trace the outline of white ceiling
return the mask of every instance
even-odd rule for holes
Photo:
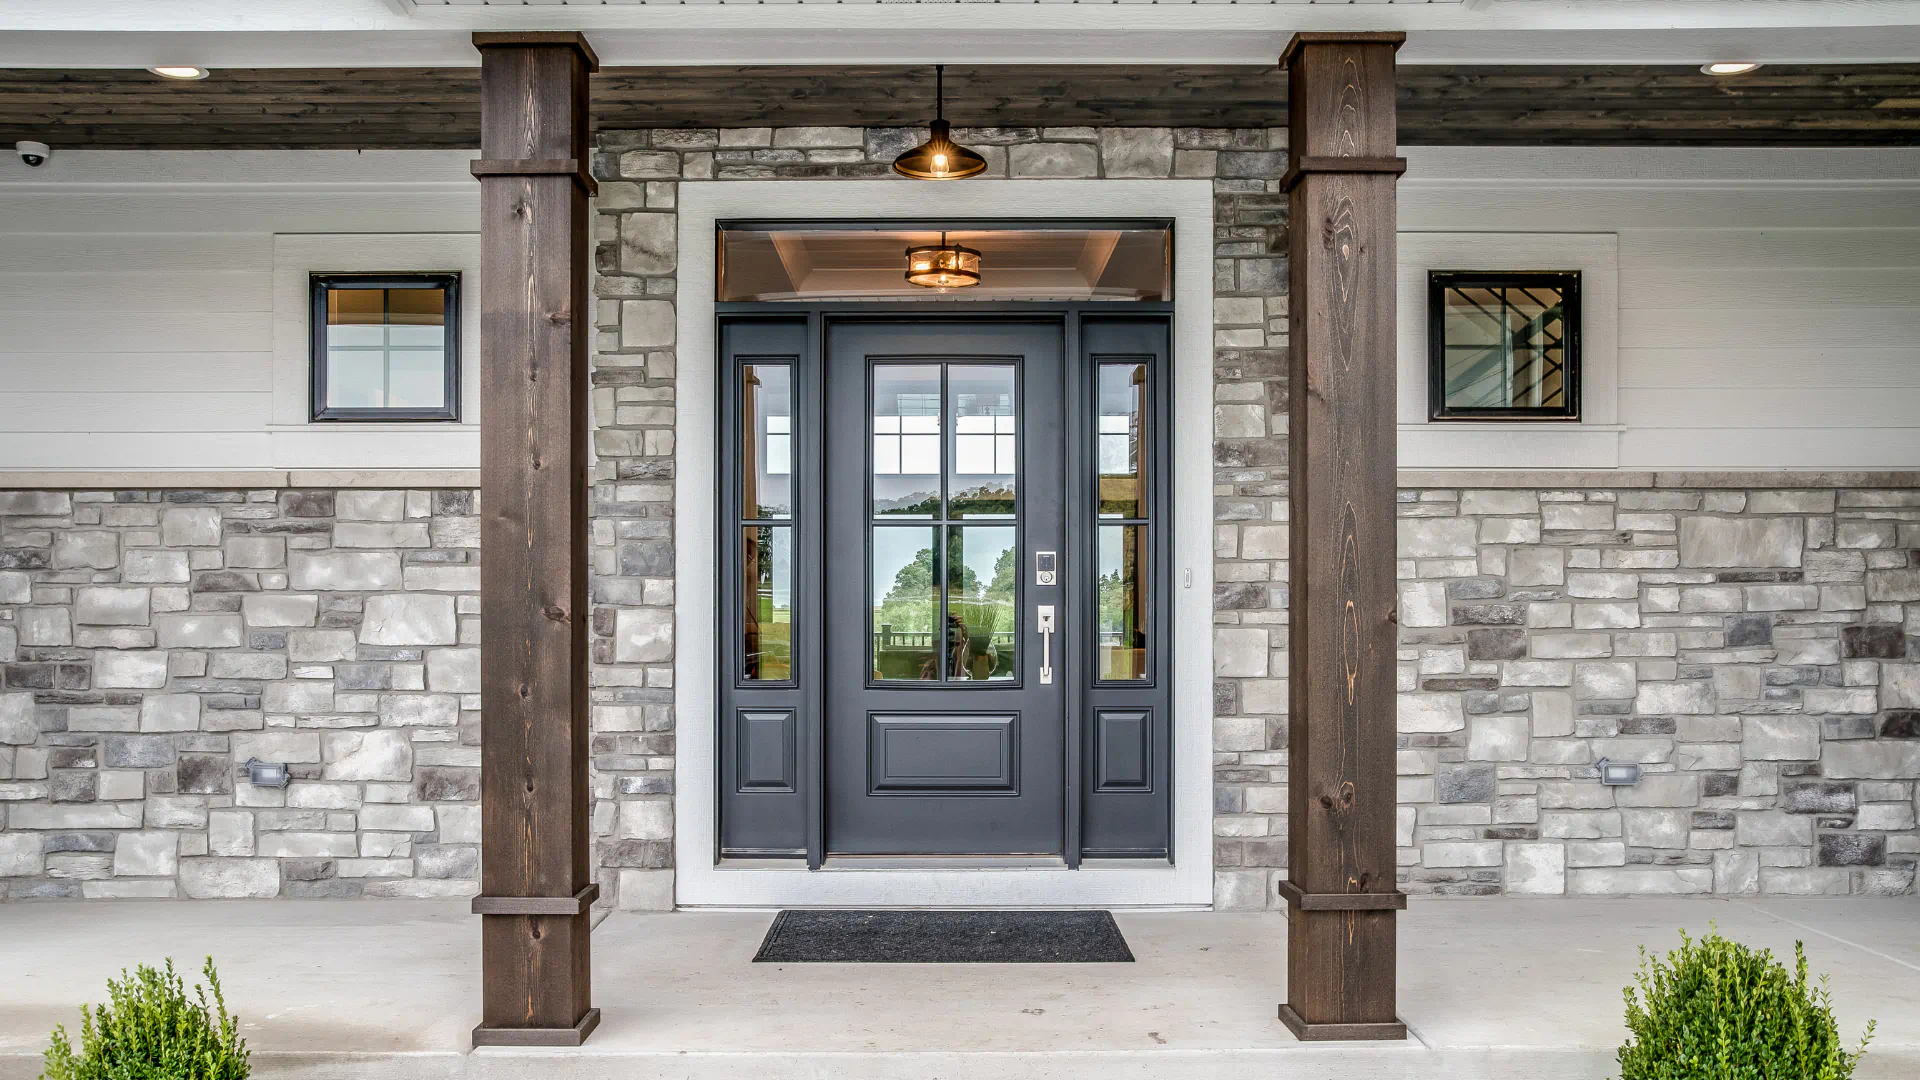
[[[1303,30],[1405,30],[1402,63],[1690,63],[1732,58],[1809,64],[1920,61],[1920,0],[1123,0],[1095,3],[1058,0],[476,0],[0,0],[0,67],[138,67],[170,63],[223,67],[472,66],[478,62],[468,36],[475,30],[561,29],[586,31],[604,64],[842,64],[946,61],[976,63],[1273,63],[1291,33]]]

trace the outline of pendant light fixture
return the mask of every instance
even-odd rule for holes
[[[952,141],[949,134],[951,126],[944,118],[943,65],[936,65],[936,118],[930,123],[930,137],[926,142],[900,155],[893,164],[893,170],[907,178],[927,180],[951,180],[974,176],[986,170],[988,164],[981,155]]]
[[[909,248],[906,253],[907,261],[906,280],[913,285],[928,288],[963,288],[979,285],[981,258],[979,251],[956,244],[949,243],[943,230],[939,245]]]

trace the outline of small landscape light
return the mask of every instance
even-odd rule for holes
[[[1642,776],[1642,767],[1636,763],[1615,762],[1602,758],[1595,763],[1600,782],[1607,786],[1636,786]]]
[[[249,781],[253,786],[272,788],[284,788],[288,786],[290,779],[287,763],[261,761],[255,757],[247,762]]]

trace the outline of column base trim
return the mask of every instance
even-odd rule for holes
[[[1280,880],[1274,888],[1293,907],[1303,911],[1338,911],[1401,910],[1407,908],[1407,894],[1397,891],[1378,893],[1307,893],[1289,880]]]
[[[1314,1041],[1404,1041],[1407,1037],[1407,1026],[1401,1021],[1362,1023],[1311,1023],[1304,1021],[1286,1002],[1278,1005],[1278,1018],[1298,1040],[1305,1042]]]
[[[492,1027],[484,1024],[477,1026],[472,1033],[473,1047],[492,1046],[549,1046],[576,1047],[582,1045],[600,1021],[601,1012],[596,1006],[588,1010],[574,1026],[564,1028]]]

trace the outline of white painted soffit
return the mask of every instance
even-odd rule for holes
[[[693,2],[453,0],[0,0],[0,67],[76,68],[141,67],[170,62],[217,67],[470,66],[478,62],[468,38],[474,30],[567,29],[587,31],[604,64],[829,64],[949,61],[959,63],[1270,63],[1295,31],[1395,29],[1410,33],[1402,63],[1687,64],[1734,58],[1785,63],[1920,62],[1920,0],[1457,0],[1339,3],[1305,0],[1076,3],[1069,0],[824,0],[697,0]]]

